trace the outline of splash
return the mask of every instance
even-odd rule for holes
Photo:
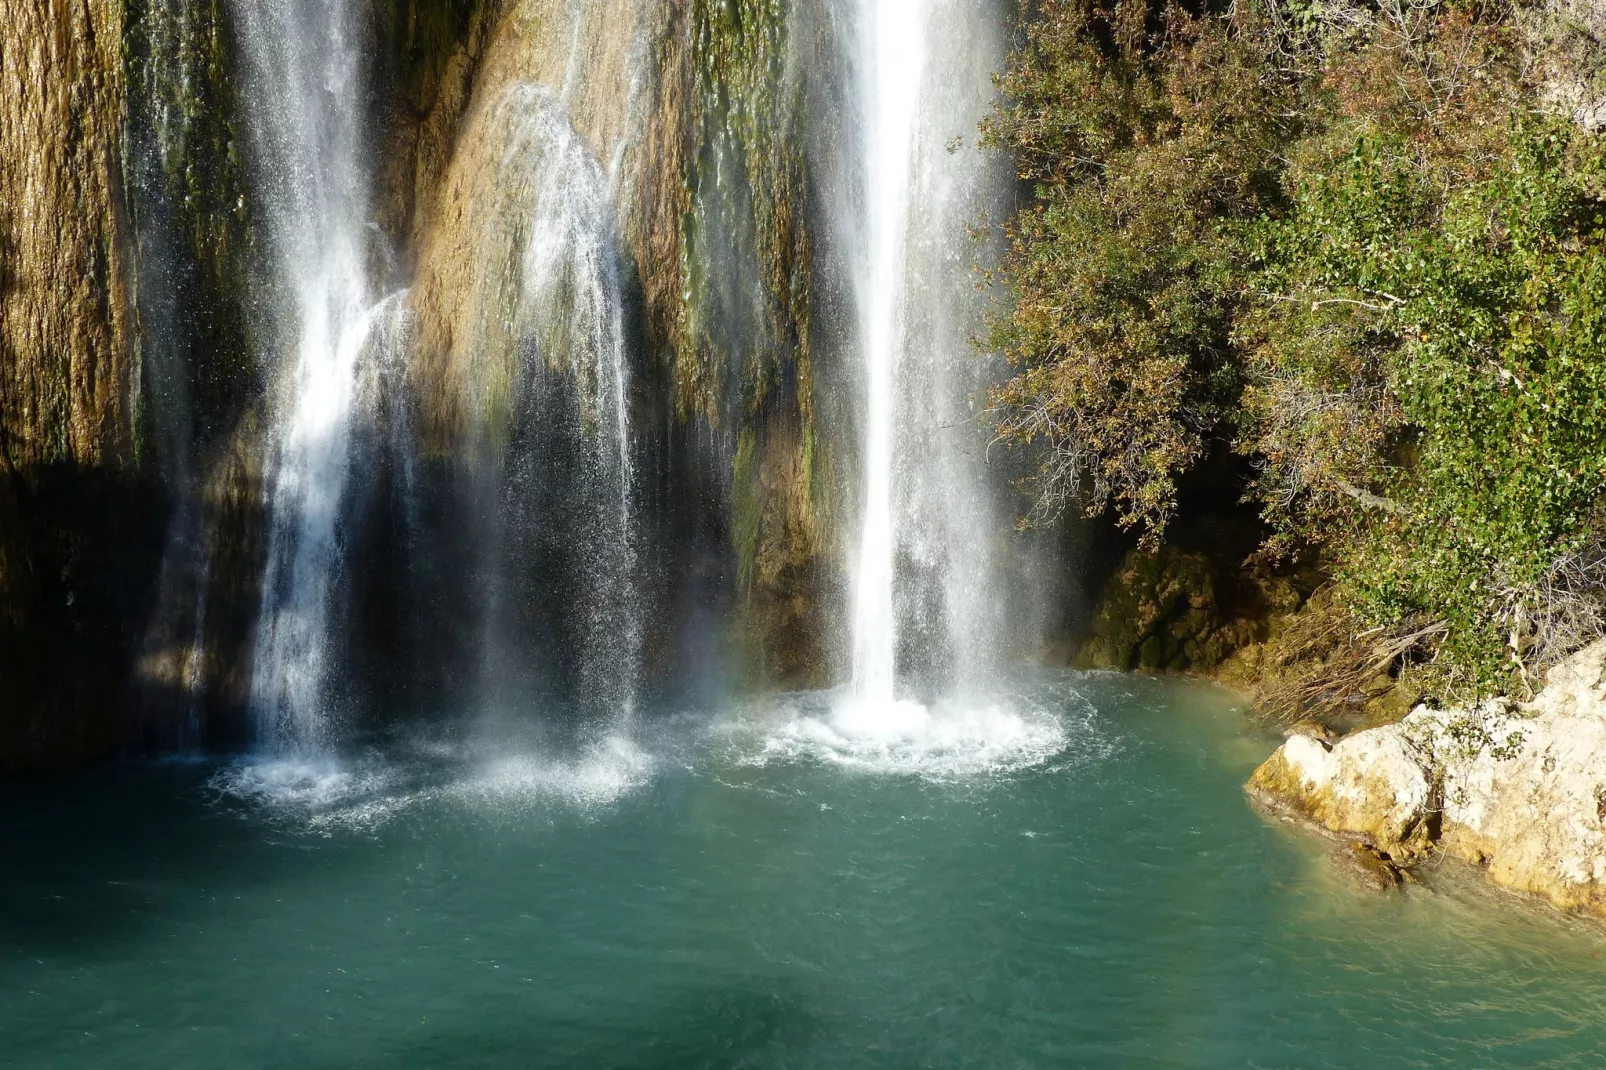
[[[399,777],[398,769],[377,761],[355,762],[326,757],[314,759],[275,758],[239,760],[224,767],[210,778],[209,787],[220,796],[232,797],[274,813],[312,814],[382,795],[397,785]]]
[[[580,747],[524,748],[510,753],[481,745],[465,746],[437,741],[421,741],[345,756],[244,758],[221,767],[207,782],[216,798],[246,805],[254,814],[286,826],[326,835],[338,832],[371,833],[419,807],[452,806],[482,818],[550,810],[588,814],[602,812],[649,785],[660,763],[632,738],[612,734]]]
[[[608,807],[648,784],[656,762],[632,740],[622,736],[609,736],[569,760],[540,754],[506,756],[486,764],[477,775],[454,786],[451,794],[457,799],[489,804],[528,803],[553,801],[569,808],[589,810]]]
[[[794,695],[767,714],[744,719],[733,728],[737,760],[743,764],[819,763],[865,773],[912,776],[938,781],[1005,775],[1059,761],[1074,760],[1091,755],[1100,745],[1090,706],[1077,701],[1059,710],[1015,696],[969,702],[947,701],[928,706],[907,699],[886,703],[863,701],[850,694]]]

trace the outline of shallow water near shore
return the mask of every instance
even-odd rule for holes
[[[389,739],[335,760],[128,763],[84,775],[1,785],[0,1045],[6,1067],[565,1066],[1589,1067],[1606,1051],[1606,942],[1600,930],[1482,888],[1475,873],[1447,869],[1402,896],[1364,893],[1326,861],[1330,845],[1256,813],[1240,783],[1275,744],[1208,687],[1102,675],[1041,680],[1004,701],[906,711],[878,735],[820,696],[790,696],[744,715],[662,717],[576,742],[487,742],[463,735]]]

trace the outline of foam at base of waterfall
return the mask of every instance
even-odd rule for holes
[[[211,778],[209,785],[217,793],[270,809],[314,811],[337,806],[384,792],[395,785],[396,770],[368,763],[355,765],[330,757],[301,759],[272,757],[264,759],[247,758],[227,765]]]
[[[269,759],[245,758],[221,768],[209,781],[209,787],[221,798],[237,800],[280,820],[318,832],[370,831],[423,803],[454,805],[481,812],[543,805],[585,811],[607,807],[649,783],[655,760],[628,738],[616,734],[572,754],[500,753],[488,758],[483,749],[425,741],[401,754],[376,752],[351,758]]]
[[[454,785],[450,794],[461,799],[494,802],[517,800],[555,800],[582,808],[607,806],[647,784],[654,766],[652,758],[628,738],[616,736],[605,738],[574,760],[564,761],[536,755],[518,755],[501,758],[484,767],[478,775]]]
[[[1073,745],[1073,735],[1063,715],[1039,708],[1016,709],[1010,702],[940,703],[929,707],[913,701],[869,702],[853,697],[797,696],[764,721],[762,742],[744,760],[759,766],[779,761],[816,761],[869,773],[913,775],[931,779],[963,778],[1008,773],[1041,765],[1062,755]]]

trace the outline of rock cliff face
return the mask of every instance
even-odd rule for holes
[[[607,404],[626,417],[636,563],[659,613],[642,645],[649,676],[707,641],[725,643],[754,681],[804,686],[836,679],[844,601],[843,503],[852,501],[860,400],[852,302],[842,205],[855,199],[848,8],[822,0],[357,0],[363,38],[364,156],[374,194],[369,273],[379,294],[405,289],[402,370],[375,426],[361,429],[366,469],[350,513],[352,641],[369,667],[398,661],[394,619],[431,613],[430,638],[473,644],[473,595],[441,600],[446,581],[398,598],[417,531],[474,527],[488,470],[503,481],[501,507],[521,506],[515,452],[577,470],[575,494],[618,485],[593,445]],[[244,742],[254,634],[263,578],[282,306],[247,108],[232,0],[0,0],[0,727],[0,768],[85,759],[131,744],[156,748]],[[580,284],[611,289],[627,389],[613,402],[603,390],[608,328],[540,305],[581,309]],[[532,228],[565,226],[570,258],[531,288]],[[542,183],[584,197],[554,213]],[[551,404],[520,407],[539,378]]]
[[[0,8],[0,595],[0,769],[84,759],[132,742],[163,746],[197,740],[184,724],[237,708],[249,672],[250,626],[260,574],[262,512],[260,474],[267,377],[255,362],[260,292],[256,210],[238,134],[235,45],[227,0],[15,0]],[[407,190],[431,188],[431,165],[456,120],[474,42],[472,5],[424,0],[380,2],[369,8],[384,77],[376,77],[375,125],[419,162]],[[239,738],[235,728],[214,726],[213,739]],[[411,198],[397,223],[400,234],[410,225]]]
[[[620,330],[628,345],[630,452],[662,604],[732,620],[756,675],[795,684],[825,677],[825,619],[840,570],[829,522],[845,445],[819,383],[813,190],[830,141],[805,128],[804,114],[836,90],[821,58],[831,52],[818,4],[698,0],[375,0],[364,6],[368,118],[376,213],[371,276],[386,290],[408,286],[406,389],[410,409],[385,416],[429,486],[462,482],[466,459],[530,435],[508,408],[536,340],[549,372],[601,398],[596,362],[585,344],[522,332],[515,309],[532,209],[556,137],[588,173],[557,176],[566,187],[592,182],[611,216],[593,254],[617,258]],[[0,610],[0,768],[86,758],[134,742],[158,747],[244,740],[253,628],[264,557],[264,468],[271,414],[272,290],[237,90],[237,44],[228,0],[6,0],[0,7]],[[647,660],[667,663],[692,629],[671,614]],[[399,535],[379,524],[358,549],[394,563]],[[363,619],[401,610],[367,589]],[[373,483],[389,481],[399,461],[383,456]],[[547,298],[570,300],[568,277]]]
[[[600,256],[619,256],[631,448],[657,536],[664,558],[676,558],[689,543],[716,546],[735,559],[729,575],[710,582],[734,596],[740,648],[763,679],[797,683],[822,680],[828,668],[822,623],[839,569],[826,520],[835,493],[817,384],[809,163],[803,127],[805,50],[816,43],[808,4],[520,0],[503,6],[488,30],[459,133],[432,200],[419,193],[411,378],[423,451],[448,467],[487,449],[502,452],[522,434],[516,413],[533,354],[592,397],[600,374],[585,342],[531,327],[553,320],[528,285],[531,232],[543,226],[569,230],[550,239],[572,242],[587,195],[605,204],[615,233],[601,236]],[[659,592],[668,605],[707,596],[681,590]],[[554,182],[574,204],[555,205]],[[683,563],[656,567],[669,576],[683,571]]]
[[[141,468],[137,430],[139,376],[132,297],[134,248],[122,183],[122,6],[106,0],[13,0],[0,8],[0,407],[0,696],[0,768],[52,756],[78,757],[103,751],[118,736],[116,666],[126,664],[125,612],[143,595],[125,582],[133,564],[148,555],[149,522],[139,511]]]
[[[628,61],[634,42],[634,3],[618,0],[575,7],[551,0],[514,2],[495,27],[475,80],[464,123],[435,192],[418,214],[418,272],[410,302],[417,318],[412,366],[426,452],[450,455],[461,451],[468,436],[507,416],[494,411],[507,403],[522,356],[517,318],[531,319],[546,310],[521,309],[526,251],[542,200],[565,196],[559,186],[609,179],[605,169],[623,145],[630,90]],[[557,140],[572,135],[596,174],[557,173],[569,161],[548,159],[561,153]],[[610,189],[587,191],[608,199]]]
[[[1499,700],[1461,711],[1416,710],[1399,724],[1358,732],[1331,745],[1305,735],[1294,734],[1249,780],[1248,792],[1269,806],[1333,834],[1366,840],[1396,860],[1417,861],[1439,850],[1486,868],[1489,879],[1499,886],[1544,898],[1560,908],[1606,916],[1606,641],[1590,647],[1557,667],[1534,702],[1522,706]]]

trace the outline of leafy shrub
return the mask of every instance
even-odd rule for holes
[[[1266,552],[1320,546],[1344,601],[1366,626],[1423,637],[1448,693],[1527,687],[1535,672],[1603,631],[1606,560],[1600,521],[1606,473],[1606,154],[1598,138],[1537,110],[1504,10],[1422,1],[1390,7],[1268,8],[1229,16],[1123,3],[1044,3],[1002,85],[1007,99],[990,133],[1020,155],[1038,201],[1015,222],[1004,274],[1014,304],[994,321],[991,340],[1019,369],[996,396],[1002,436],[1045,443],[1036,507],[1054,512],[1069,500],[1159,535],[1175,506],[1177,482],[1218,441],[1230,437],[1258,471],[1244,493],[1260,503],[1273,533]]]
[[[1035,185],[1036,203],[1013,221],[1002,274],[1012,300],[1008,311],[991,322],[989,344],[1019,369],[994,400],[1003,437],[1044,446],[1036,484],[1038,513],[1053,515],[1074,502],[1094,514],[1112,507],[1122,523],[1159,534],[1176,507],[1178,477],[1197,463],[1236,402],[1241,371],[1230,346],[1239,245],[1221,225],[1226,220],[1254,218],[1281,200],[1277,146],[1297,128],[1293,77],[1267,66],[1255,25],[1135,0],[1046,0],[1000,83],[1007,101],[987,127],[989,141],[1015,151],[1022,179]]]

